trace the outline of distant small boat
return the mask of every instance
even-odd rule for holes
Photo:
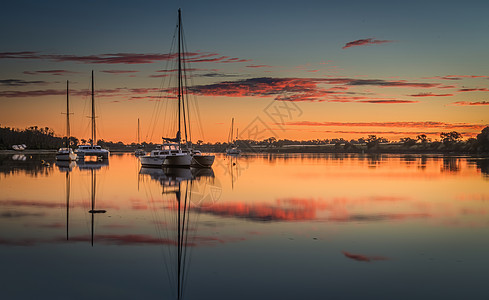
[[[70,122],[69,117],[70,113],[69,108],[69,81],[67,81],[66,102],[66,106],[67,110],[66,115],[66,127],[67,133],[65,139],[65,147],[59,149],[56,154],[56,160],[61,161],[72,161],[76,160],[77,156],[70,147]]]
[[[14,145],[13,144],[12,149],[18,151],[23,151],[28,147],[24,144],[20,144],[18,145]]]
[[[96,127],[95,118],[96,118],[95,114],[94,91],[94,80],[93,69],[92,71],[92,77],[91,84],[92,88],[91,99],[91,104],[92,108],[91,113],[92,137],[90,145],[80,145],[76,151],[76,153],[80,158],[84,159],[85,156],[96,156],[104,159],[108,159],[109,155],[109,151],[106,149],[104,149],[100,146],[96,145]]]
[[[232,118],[231,128],[230,133],[228,139],[228,143],[230,143],[230,144],[226,150],[226,154],[231,155],[237,155],[241,153],[241,151],[235,143],[234,136],[234,118]]]

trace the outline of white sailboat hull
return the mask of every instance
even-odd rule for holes
[[[61,161],[75,161],[77,157],[77,155],[73,153],[69,153],[63,154],[64,153],[60,154],[56,154],[56,160]]]
[[[184,153],[183,154],[177,153],[179,154],[168,155],[164,161],[162,166],[173,167],[188,167],[190,166],[192,161],[192,157],[188,154]]]
[[[143,156],[139,157],[140,161],[142,166],[149,167],[162,167],[166,157],[164,156],[151,156],[147,155],[149,156]]]
[[[215,156],[213,155],[194,155],[192,158],[191,166],[194,167],[202,167],[206,168],[211,167],[215,159]]]

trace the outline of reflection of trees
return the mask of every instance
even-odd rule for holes
[[[442,172],[459,172],[460,170],[460,159],[456,157],[443,157],[443,161]]]
[[[422,155],[419,162],[418,168],[423,169],[425,169],[427,164],[427,160],[428,160],[427,156],[423,155]]]
[[[489,159],[478,159],[480,160],[476,160],[476,163],[477,167],[481,172],[484,176],[489,177]]]
[[[20,155],[0,155],[0,173],[7,175],[22,173],[35,177],[48,175],[52,172],[52,168],[48,166],[50,166],[54,163],[55,159],[53,155],[34,155],[23,156],[22,159],[19,159]],[[42,161],[46,161],[43,165]]]
[[[382,155],[380,154],[370,154],[367,156],[368,162],[368,166],[371,167],[377,167],[379,163],[380,163],[382,159]]]
[[[415,156],[411,155],[405,155],[401,157],[401,161],[406,164],[409,165],[413,164],[417,159]]]

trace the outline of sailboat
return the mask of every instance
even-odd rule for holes
[[[92,69],[91,85],[92,89],[91,94],[91,134],[92,138],[90,144],[91,145],[80,145],[76,151],[76,153],[80,158],[84,158],[86,156],[94,156],[105,159],[108,159],[109,155],[109,151],[106,149],[102,149],[101,146],[96,145],[96,124],[95,120],[96,116],[95,115],[94,82],[94,74]]]
[[[157,167],[161,166],[166,167],[211,167],[215,158],[213,155],[202,154],[201,151],[194,149],[190,146],[191,142],[187,135],[188,101],[185,101],[187,97],[187,88],[185,85],[187,77],[185,67],[185,51],[184,47],[181,11],[179,8],[178,13],[178,21],[177,25],[178,33],[177,59],[176,62],[178,66],[176,91],[178,102],[177,112],[178,118],[177,122],[178,124],[175,138],[169,138],[163,137],[164,144],[160,145],[148,155],[140,157],[141,165],[148,167]],[[185,136],[186,150],[182,146],[182,123]],[[187,116],[185,110],[185,109],[187,109]]]
[[[56,160],[61,161],[72,161],[76,160],[77,156],[70,147],[70,122],[69,118],[70,114],[69,107],[69,81],[67,81],[66,102],[66,128],[65,147],[58,150],[56,154]]]
[[[137,148],[135,152],[136,157],[137,156],[141,156],[146,154],[146,152],[141,148],[140,141],[140,121],[138,117],[138,124],[137,141]]]
[[[231,128],[228,140],[229,146],[226,150],[226,154],[231,155],[237,155],[241,153],[241,151],[237,146],[235,143],[234,136],[234,118],[232,118]]]

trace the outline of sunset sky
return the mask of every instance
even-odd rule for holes
[[[233,116],[241,138],[263,139],[269,137],[295,139],[358,138],[373,134],[395,140],[424,133],[437,139],[440,132],[456,130],[466,137],[473,137],[489,124],[489,37],[489,1],[255,1],[21,1],[2,2],[0,18],[0,126],[23,128],[35,125],[54,129],[57,135],[63,135],[66,80],[71,82],[72,136],[89,138],[89,100],[90,72],[94,69],[98,120],[98,138],[128,143],[136,141],[137,119],[141,119],[141,138],[148,142],[160,142],[166,126],[163,120],[154,121],[155,109],[165,109],[161,102],[172,101],[158,99],[159,89],[169,72],[164,72],[177,18],[177,9],[181,7],[193,84],[190,91],[198,102],[201,130],[195,112],[192,120],[193,140],[201,139],[207,142],[226,141]]]

